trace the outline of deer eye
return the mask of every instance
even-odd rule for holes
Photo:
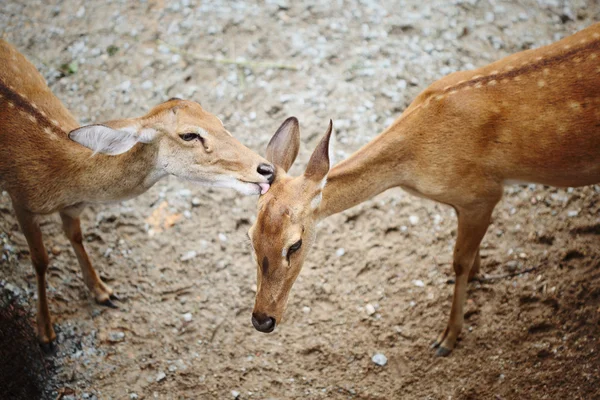
[[[202,137],[197,133],[185,133],[179,135],[182,140],[187,141],[191,141],[197,139],[201,141],[202,141]]]
[[[288,251],[288,257],[295,252],[300,249],[300,248],[302,244],[302,240],[301,239],[299,240],[291,246],[290,247]]]

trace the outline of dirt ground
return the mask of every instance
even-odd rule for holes
[[[294,288],[284,323],[268,336],[255,331],[250,322],[256,277],[244,235],[255,215],[255,199],[224,190],[213,190],[168,178],[138,198],[122,203],[87,208],[83,216],[86,247],[104,279],[121,296],[119,311],[96,305],[86,290],[74,256],[55,216],[46,218],[43,226],[47,248],[52,250],[49,277],[49,300],[58,336],[58,350],[50,357],[56,375],[49,385],[54,397],[85,399],[485,399],[600,399],[600,186],[560,190],[535,185],[507,187],[482,246],[483,274],[496,279],[470,285],[465,328],[456,349],[448,358],[435,358],[429,344],[446,325],[452,293],[451,253],[457,226],[453,210],[394,189],[322,223],[316,244]],[[300,172],[331,117],[338,135],[337,156],[343,159],[384,129],[431,82],[453,71],[478,67],[516,51],[547,44],[600,20],[600,4],[596,1],[525,0],[512,2],[473,0],[435,1],[291,1],[285,0],[208,2],[196,0],[166,1],[4,1],[0,6],[0,35],[15,45],[39,67],[56,95],[85,123],[141,115],[152,106],[172,96],[192,98],[217,115],[237,138],[261,154],[274,131],[287,116],[297,115],[302,127],[303,148],[293,171]],[[35,279],[25,243],[6,194],[0,194],[0,291],[10,291],[35,309]],[[382,368],[370,360],[375,353],[383,353],[389,361]]]

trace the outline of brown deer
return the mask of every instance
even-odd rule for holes
[[[258,278],[257,291],[252,317],[253,327],[262,332],[271,332],[282,318],[291,288],[315,239],[315,227],[320,220],[354,206],[392,187],[400,187],[411,193],[452,206],[458,217],[458,230],[453,257],[453,266],[456,278],[449,323],[434,343],[437,356],[449,355],[463,326],[463,308],[468,280],[478,272],[480,266],[479,247],[490,222],[492,211],[502,196],[504,184],[512,182],[532,182],[555,186],[582,186],[600,182],[600,23],[595,25],[549,46],[515,54],[477,70],[454,73],[434,83],[421,94],[390,127],[347,159],[331,169],[330,143],[332,125],[313,153],[303,175],[294,178],[286,173],[294,161],[299,147],[299,131],[297,119],[288,119],[273,136],[267,148],[267,159],[276,165],[276,178],[268,192],[259,198],[257,220],[249,231]]]
[[[41,75],[29,61],[7,42],[0,40],[0,57],[3,67],[0,71],[0,186],[8,192],[21,228],[27,240],[38,282],[38,333],[42,344],[50,344],[56,336],[52,326],[47,302],[45,273],[48,265],[48,258],[36,216],[59,212],[67,235],[78,259],[85,283],[98,303],[113,307],[114,292],[98,277],[83,246],[79,216],[85,204],[118,201],[139,195],[147,190],[162,177],[172,175],[205,185],[234,188],[245,194],[258,194],[267,192],[275,170],[270,163],[244,146],[227,131],[217,117],[205,111],[197,102],[172,99],[153,108],[147,115],[137,118],[111,121],[103,124],[80,127],[72,115],[51,92]]]

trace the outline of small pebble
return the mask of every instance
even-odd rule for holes
[[[110,331],[108,340],[112,343],[116,343],[121,342],[124,340],[125,336],[124,332],[116,331],[115,332],[111,332]]]
[[[374,363],[380,366],[385,366],[387,363],[387,358],[384,354],[380,353],[375,353],[377,354],[373,355],[372,360]]]
[[[310,313],[311,309],[310,307],[306,306],[304,306],[302,310],[304,314]]]
[[[232,390],[231,392],[231,396],[232,395],[234,399],[238,399],[240,396],[240,392],[236,391],[237,390]]]
[[[165,379],[166,378],[166,374],[162,371],[158,373],[156,378],[156,382],[159,382]]]
[[[192,197],[191,203],[193,207],[197,207],[201,205],[201,200],[199,198],[195,197],[193,199]]]
[[[409,217],[409,221],[412,226],[417,225],[419,222],[419,217],[414,215],[412,215]]]
[[[516,270],[518,266],[518,262],[514,260],[513,260],[506,262],[506,269],[511,272]]]
[[[52,254],[56,256],[58,256],[61,252],[61,248],[57,246],[53,246],[51,249]]]
[[[365,310],[367,314],[367,315],[371,316],[371,315],[375,314],[376,311],[374,306],[372,304],[368,304],[365,306]]]
[[[145,80],[141,85],[142,89],[147,90],[148,90],[152,89],[153,85],[151,81],[149,80]]]
[[[343,256],[345,253],[345,249],[343,248],[338,248],[336,251],[336,256],[339,257]]]
[[[126,92],[130,90],[131,86],[131,81],[129,80],[125,80],[127,81],[122,82],[118,87],[121,91]]]
[[[185,262],[191,260],[197,256],[197,252],[193,250],[187,252],[180,257],[180,261]]]
[[[184,321],[188,322],[192,321],[192,314],[190,313],[187,313],[183,314],[183,317]]]
[[[418,287],[424,287],[425,285],[423,281],[421,280],[413,280],[413,284]]]
[[[4,287],[7,291],[11,292],[13,295],[18,296],[20,295],[21,291],[21,289],[14,285],[10,283],[6,283]]]

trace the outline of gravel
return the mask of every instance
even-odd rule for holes
[[[367,304],[365,307],[365,312],[366,312],[368,316],[370,316],[374,315],[376,311],[375,307],[371,304]]]
[[[159,3],[140,3],[61,0],[51,2],[7,0],[0,11],[0,33],[34,61],[53,91],[84,124],[142,115],[152,106],[177,95],[193,98],[221,118],[228,129],[251,149],[262,152],[275,129],[290,114],[300,118],[302,145],[293,173],[300,172],[330,117],[334,122],[338,143],[336,157],[345,158],[392,122],[428,84],[450,72],[482,66],[513,52],[550,43],[590,24],[598,13],[597,2],[544,0],[511,2],[465,0],[424,2],[366,1],[331,2],[269,0],[265,2],[205,2],[190,0]],[[243,198],[227,191],[211,190],[167,178],[141,197],[121,203],[87,208],[83,218],[85,241],[97,269],[125,299],[119,312],[97,307],[87,294],[68,242],[62,236],[60,223],[50,219],[45,225],[47,246],[53,253],[48,290],[59,336],[59,353],[54,357],[58,378],[78,392],[101,398],[121,398],[130,390],[129,398],[151,398],[158,386],[174,385],[167,395],[193,398],[176,379],[166,379],[167,361],[180,357],[191,366],[190,381],[216,391],[206,397],[225,398],[240,375],[249,373],[242,392],[251,387],[258,399],[273,386],[272,381],[252,378],[252,371],[260,371],[259,363],[240,373],[240,364],[250,352],[257,355],[252,362],[269,364],[274,353],[285,360],[279,370],[272,369],[273,382],[283,382],[294,367],[299,375],[286,389],[291,397],[318,397],[302,379],[304,358],[284,359],[282,344],[298,341],[298,348],[310,345],[305,337],[334,335],[340,347],[355,345],[340,339],[352,336],[340,330],[357,323],[346,305],[378,301],[388,314],[393,308],[381,298],[369,295],[393,282],[435,282],[427,276],[433,262],[420,247],[408,256],[399,245],[389,263],[381,258],[389,249],[370,246],[383,240],[375,227],[363,227],[360,241],[350,242],[352,234],[340,227],[344,217],[323,223],[327,234],[344,240],[325,248],[322,232],[308,266],[321,256],[330,266],[302,272],[290,303],[290,322],[268,338],[256,337],[246,317],[255,293],[255,272],[243,237],[254,217],[256,198]],[[23,237],[19,235],[6,192],[0,196],[0,269],[6,290],[23,298],[35,310],[35,287]],[[432,229],[426,216],[440,214],[441,233],[432,241],[450,241],[449,225],[455,216],[429,204],[426,214],[419,200],[396,194],[402,207],[377,207],[378,213],[392,211],[402,237],[416,236],[421,229]],[[168,215],[185,215],[184,221],[149,238],[150,216],[164,201]],[[560,205],[557,209],[574,222],[584,214],[560,209],[576,206],[569,191],[549,192],[546,200]],[[394,296],[394,301],[420,316],[430,302],[413,290],[414,301]],[[365,347],[384,340],[379,326],[369,326]],[[355,275],[354,252],[371,262],[365,274]],[[520,268],[522,263],[498,258],[508,271]],[[292,70],[256,65],[262,62],[292,65]],[[507,225],[493,229],[502,241],[511,228]],[[379,269],[386,272],[375,284],[366,280]],[[349,289],[337,282],[337,273],[359,289]],[[294,316],[292,308],[307,305],[308,315]],[[244,66],[219,62],[225,58],[249,62]],[[305,371],[309,379],[322,379],[322,372]],[[374,304],[363,307],[368,316],[377,314]],[[329,292],[321,284],[326,278],[331,280]],[[387,396],[361,392],[362,396],[383,398]],[[66,74],[61,65],[77,66]],[[433,321],[414,323],[429,328]],[[399,263],[416,266],[405,271]],[[178,377],[182,367],[168,373]],[[523,187],[510,192],[518,197]],[[201,61],[198,56],[218,61]]]
[[[192,250],[185,253],[180,257],[180,261],[184,262],[189,261],[197,257],[198,253],[196,251]]]
[[[376,353],[371,357],[372,362],[379,366],[384,366],[387,364],[388,360],[386,356],[384,354],[380,353]]]
[[[160,382],[166,379],[166,373],[165,373],[161,371],[161,372],[158,373],[155,380],[157,381],[155,382]]]

